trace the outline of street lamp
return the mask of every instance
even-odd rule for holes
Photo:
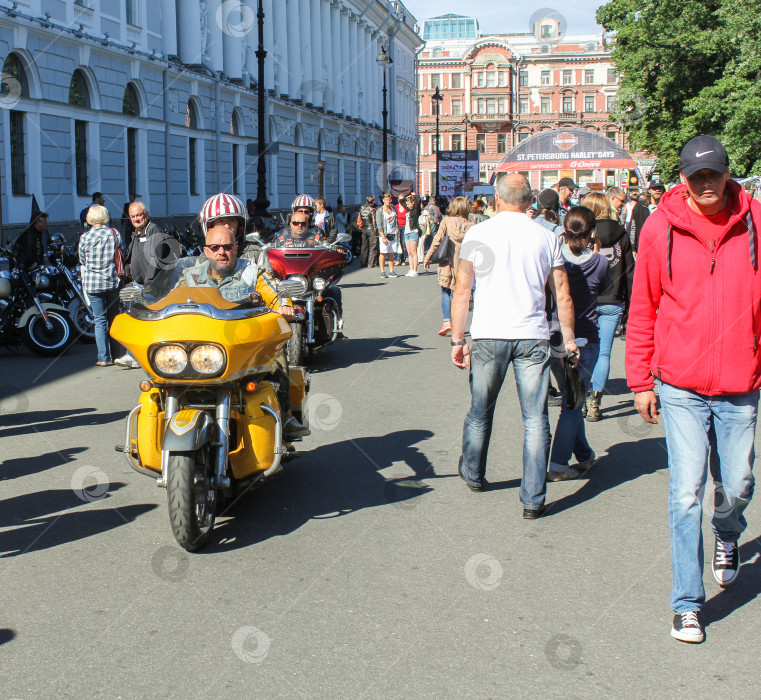
[[[467,183],[469,179],[468,166],[468,129],[471,123],[467,113],[466,112],[463,122],[465,130],[465,172],[463,186],[463,194],[467,197]]]
[[[267,210],[270,204],[266,194],[266,155],[265,132],[265,60],[267,53],[264,47],[264,19],[263,0],[258,0],[258,10],[257,14],[258,24],[258,47],[255,53],[258,64],[257,92],[258,106],[258,132],[257,173],[257,196],[255,202],[255,215],[265,217],[269,215]]]
[[[444,97],[439,91],[439,87],[437,84],[435,92],[432,98],[434,105],[436,116],[436,193],[437,199],[440,195],[439,168],[440,141],[439,132],[439,126],[440,104]]]
[[[387,98],[386,67],[394,63],[388,52],[387,45],[381,45],[380,53],[376,56],[376,61],[383,71],[383,107],[382,111],[383,123],[382,168],[383,174],[383,187],[385,192],[388,188],[388,175],[387,171],[388,159],[388,119]]]

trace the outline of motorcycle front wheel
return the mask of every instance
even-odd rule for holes
[[[67,306],[74,329],[80,340],[84,342],[91,343],[95,343],[95,330],[94,317],[92,311],[87,306],[83,305],[79,299],[73,299]]]
[[[197,551],[206,546],[214,526],[217,497],[217,493],[212,483],[213,467],[207,445],[194,452],[178,452],[169,454],[167,490],[170,524],[177,542],[188,551]]]
[[[299,323],[289,323],[292,334],[291,338],[288,340],[286,352],[288,362],[290,366],[303,366],[305,351],[305,345],[303,341],[303,326]]]
[[[40,356],[49,357],[57,355],[66,350],[73,338],[72,329],[70,321],[65,315],[53,310],[47,310],[46,315],[51,325],[50,330],[46,326],[45,321],[41,315],[36,314],[31,317],[24,329],[23,339],[28,348]]]

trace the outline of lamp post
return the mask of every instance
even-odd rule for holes
[[[258,25],[258,47],[255,53],[258,62],[257,87],[258,111],[258,137],[257,168],[257,196],[255,202],[255,215],[264,217],[269,215],[267,210],[270,204],[266,194],[266,155],[265,132],[265,60],[267,53],[264,47],[264,19],[263,0],[258,0],[258,9],[257,13]]]
[[[444,99],[439,90],[439,86],[437,84],[435,92],[432,98],[436,115],[436,192],[437,200],[440,195],[439,168],[440,154],[439,120],[440,112],[440,102]]]
[[[383,185],[384,191],[388,191],[388,175],[387,171],[388,161],[388,120],[387,97],[386,68],[394,62],[388,53],[388,49],[386,45],[382,45],[380,52],[376,58],[376,61],[383,71],[383,107],[382,111],[383,125],[382,159]]]
[[[464,158],[465,171],[463,185],[463,194],[467,197],[467,182],[469,181],[468,164],[468,129],[471,123],[467,113],[466,112],[463,122],[465,130],[465,160]]]

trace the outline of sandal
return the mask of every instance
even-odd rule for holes
[[[96,361],[96,366],[103,367],[111,365],[112,363],[111,361],[107,361],[103,362],[99,361],[97,363]]]

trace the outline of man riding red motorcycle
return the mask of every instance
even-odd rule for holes
[[[317,248],[325,246],[330,242],[321,228],[312,226],[310,211],[313,213],[314,202],[309,195],[301,195],[293,201],[292,209],[293,213],[288,224],[276,234],[272,241],[272,248]],[[343,316],[342,293],[340,287],[335,283],[322,290],[322,296],[334,300],[338,310],[340,321],[340,326],[334,342],[348,342],[348,338],[343,332]]]

